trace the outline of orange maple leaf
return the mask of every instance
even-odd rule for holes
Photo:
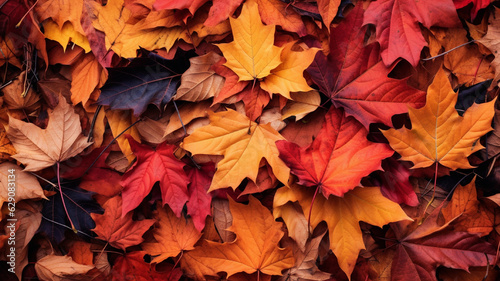
[[[195,228],[191,218],[186,219],[182,217],[178,218],[171,209],[167,205],[164,209],[161,204],[157,204],[158,211],[155,217],[159,221],[153,232],[156,241],[151,241],[145,242],[140,246],[153,257],[152,263],[159,263],[170,257],[174,257],[183,251],[194,249],[194,244],[198,241],[202,234]]]
[[[492,129],[491,124],[494,113],[494,106],[495,100],[481,104],[475,104],[468,109],[463,116],[459,116],[455,108],[458,94],[454,92],[444,71],[440,70],[428,90],[426,105],[419,109],[409,108],[409,114],[412,125],[411,130],[405,128],[384,130],[381,131],[389,141],[390,146],[401,155],[401,159],[413,162],[413,168],[424,168],[438,162],[443,165],[454,170],[460,168],[472,168],[467,159],[468,156],[484,147],[477,140]]]
[[[264,274],[273,275],[281,275],[281,271],[294,266],[294,259],[292,250],[289,248],[281,248],[277,245],[284,234],[281,222],[276,222],[268,209],[261,205],[259,201],[253,197],[249,197],[250,201],[249,205],[239,204],[230,199],[229,203],[231,212],[233,217],[233,225],[228,229],[236,234],[236,240],[232,242],[220,243],[209,241],[204,241],[202,245],[191,251],[185,253],[181,261],[181,265],[186,274],[193,276],[197,279],[204,279],[204,275],[210,275],[217,276],[217,272],[227,272],[228,277],[239,272],[244,272],[250,274],[257,271]]]
[[[317,196],[313,202],[314,189],[308,189],[295,184],[290,187],[281,187],[276,193],[274,200],[274,207],[275,209],[285,204],[289,201],[293,202],[297,201],[306,217],[310,217],[310,223],[313,229],[324,220],[327,224],[329,229],[330,248],[338,259],[339,266],[346,274],[349,278],[354,269],[357,258],[361,249],[365,249],[363,238],[359,222],[363,221],[367,223],[381,227],[391,222],[410,219],[397,203],[393,202],[382,195],[379,187],[358,187],[344,194],[343,198],[335,196],[331,196],[327,199],[322,196]]]

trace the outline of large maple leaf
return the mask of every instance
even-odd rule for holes
[[[240,16],[236,19],[229,18],[234,38],[233,42],[218,45],[227,61],[225,65],[235,72],[239,76],[239,80],[251,80],[263,78],[269,75],[272,69],[276,68],[281,62],[280,56],[281,48],[273,45],[274,40],[275,26],[271,25],[266,26],[261,21],[256,1],[251,0],[244,3]]]
[[[59,103],[53,110],[49,110],[49,122],[45,130],[32,123],[27,123],[9,116],[9,126],[7,130],[7,135],[13,144],[18,153],[12,156],[12,157],[26,165],[25,171],[37,171],[53,165],[58,162],[61,162],[80,153],[92,143],[87,142],[87,138],[83,136],[79,116],[74,111],[73,107],[68,104],[62,96],[59,96]]]
[[[315,84],[318,85],[320,91],[329,97],[335,106],[344,108],[347,114],[352,115],[368,129],[369,124],[379,122],[390,126],[392,115],[407,112],[407,104],[416,107],[423,106],[425,99],[425,93],[407,85],[407,79],[395,79],[387,77],[392,69],[385,66],[379,58],[379,48],[377,44],[364,45],[364,30],[361,26],[363,21],[363,12],[362,5],[357,5],[340,25],[331,31],[330,40],[330,53],[327,57],[322,52],[317,53],[315,60],[307,70]]]
[[[327,199],[322,196],[316,197],[313,203],[314,190],[305,188],[297,185],[291,185],[291,188],[283,187],[277,191],[274,200],[274,207],[281,206],[289,201],[293,202],[298,201],[306,217],[310,217],[310,224],[314,228],[323,221],[327,223],[329,230],[330,244],[330,248],[338,259],[339,265],[349,278],[354,268],[360,250],[365,248],[362,233],[358,222],[363,221],[367,223],[381,227],[388,223],[403,220],[408,220],[409,218],[397,203],[391,201],[383,196],[378,187],[367,187],[363,188],[359,187],[346,193],[343,198],[331,196]]]
[[[210,275],[217,276],[217,272],[227,272],[228,277],[239,272],[244,272],[250,274],[256,272],[272,275],[280,275],[283,269],[291,268],[294,264],[294,259],[292,251],[290,248],[281,249],[278,244],[284,233],[281,228],[283,224],[275,221],[271,213],[254,197],[249,197],[250,203],[247,205],[237,203],[230,199],[229,204],[231,213],[233,218],[233,222],[229,230],[235,233],[237,238],[234,242],[218,243],[209,241],[205,241],[193,250],[186,252],[181,260],[181,266],[185,270],[186,274],[191,275],[199,279],[204,279],[204,275]]]
[[[157,220],[157,225],[153,231],[153,235],[156,241],[149,241],[145,242],[141,245],[144,250],[153,257],[151,263],[159,263],[170,257],[174,257],[183,251],[193,250],[195,243],[201,238],[201,233],[194,227],[193,222],[190,218],[176,217],[170,208],[162,208],[159,203],[155,217]]]
[[[107,200],[102,206],[105,210],[104,214],[96,214],[92,213],[91,216],[97,226],[91,230],[98,235],[98,238],[108,242],[112,246],[124,250],[128,247],[140,244],[143,240],[142,235],[154,224],[154,220],[148,219],[137,221],[132,220],[133,213],[128,213],[124,216],[122,216],[122,198],[118,195]]]
[[[304,149],[294,143],[286,141],[278,141],[276,144],[280,152],[280,158],[291,168],[291,172],[299,178],[299,184],[307,186],[318,186],[327,199],[329,195],[343,196],[343,194],[359,185],[362,177],[366,176],[375,170],[380,169],[382,159],[389,157],[394,153],[386,144],[369,142],[366,138],[368,132],[362,125],[352,117],[346,117],[342,109],[336,109],[332,107],[325,117],[325,121],[321,130],[312,144]]]
[[[449,27],[456,27],[461,26],[452,0],[435,1],[431,0],[379,0],[371,3],[366,11],[363,25],[368,24],[374,24],[376,29],[376,34],[377,40],[380,44],[382,49],[381,55],[385,65],[389,66],[400,57],[405,59],[414,66],[419,63],[421,50],[428,45],[421,32],[419,22],[428,29],[432,26]]]
[[[382,131],[392,148],[402,156],[402,160],[410,161],[414,164],[413,168],[424,168],[439,163],[454,170],[460,168],[472,168],[467,159],[468,156],[484,147],[478,142],[479,138],[491,130],[491,122],[494,115],[494,101],[481,104],[474,104],[464,113],[463,117],[458,114],[455,108],[458,94],[454,92],[444,71],[440,70],[428,90],[426,105],[420,109],[409,108],[409,113],[412,124],[412,129],[405,128]]]
[[[147,145],[137,143],[132,137],[128,137],[132,150],[137,157],[137,162],[122,177],[121,184],[124,188],[122,193],[123,199],[122,216],[124,216],[130,211],[137,207],[149,193],[156,182],[159,181],[162,194],[163,204],[168,204],[177,216],[180,216],[182,209],[188,198],[187,185],[189,181],[183,169],[184,163],[174,157],[173,153],[176,148],[176,146],[163,143],[154,149]]]
[[[209,191],[227,187],[237,188],[241,181],[247,177],[256,182],[260,162],[262,158],[265,158],[271,167],[277,179],[287,184],[290,170],[278,156],[279,152],[274,142],[285,139],[268,124],[261,125],[251,121],[247,117],[232,110],[221,112],[209,114],[210,125],[200,128],[184,139],[182,147],[194,154],[224,155],[224,159],[217,164],[217,170],[212,181]]]

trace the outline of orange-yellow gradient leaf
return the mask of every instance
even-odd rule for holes
[[[155,216],[157,223],[153,231],[153,235],[156,241],[149,241],[145,242],[141,245],[144,250],[154,258],[150,261],[153,263],[159,263],[168,258],[177,256],[182,251],[189,250],[193,250],[195,243],[200,239],[201,233],[195,228],[191,218],[186,219],[182,215],[179,219],[170,208],[169,206],[161,207],[161,204],[157,204],[157,212]]]
[[[227,61],[225,65],[236,73],[239,77],[239,81],[245,81],[263,78],[269,75],[272,69],[276,68],[281,62],[280,56],[281,48],[273,45],[274,41],[275,25],[269,25],[267,26],[262,23],[259,13],[257,3],[251,0],[244,3],[240,16],[236,19],[230,18],[230,22],[234,40],[233,42],[218,45]]]
[[[346,274],[349,277],[353,271],[361,249],[365,249],[363,238],[359,222],[362,221],[377,226],[381,227],[391,222],[410,219],[397,203],[393,202],[382,195],[379,187],[358,187],[346,193],[343,198],[335,196],[331,196],[327,199],[322,196],[316,196],[315,201],[313,203],[310,221],[313,230],[322,220],[328,224],[330,243],[330,248],[338,259],[339,266]],[[305,216],[309,218],[309,212],[311,209],[311,204],[314,193],[314,189],[308,189],[298,185],[293,185],[289,188],[285,187],[280,188],[276,193],[274,203],[275,208],[283,205],[290,201],[298,201],[302,209]]]
[[[284,183],[288,182],[290,170],[286,165],[279,157],[279,151],[274,142],[285,139],[268,124],[261,125],[251,121],[244,115],[232,110],[209,114],[210,125],[202,127],[193,132],[190,136],[185,138],[182,147],[194,154],[224,155],[224,158],[217,165],[217,170],[212,181],[209,191],[229,187],[236,189],[243,179],[247,177],[256,182],[260,162],[262,158],[265,158],[271,167],[273,172],[277,179]]]
[[[209,275],[216,276],[218,272],[227,272],[228,277],[239,272],[244,272],[249,274],[259,271],[259,273],[270,275],[281,275],[281,271],[294,266],[294,259],[292,250],[289,248],[279,248],[279,242],[284,234],[282,227],[282,223],[276,222],[268,209],[261,205],[259,201],[253,197],[249,197],[250,203],[247,205],[237,203],[230,199],[230,210],[233,218],[233,222],[229,230],[236,234],[236,240],[232,242],[220,243],[209,241],[205,241],[193,251],[186,252],[181,260],[181,265],[187,275],[192,276],[199,280],[204,279],[204,275]]]
[[[288,99],[292,99],[289,92],[305,92],[313,90],[307,83],[304,77],[303,72],[313,61],[318,50],[316,47],[301,51],[293,51],[292,48],[296,42],[290,42],[285,45],[281,53],[281,58],[282,62],[279,66],[272,70],[270,75],[266,77],[264,81],[260,83],[262,89],[263,89],[270,93],[276,93],[280,94]]]
[[[484,147],[477,140],[492,129],[491,122],[494,115],[494,101],[481,104],[474,104],[464,113],[463,117],[458,114],[455,108],[458,94],[454,92],[444,71],[440,70],[432,83],[428,88],[426,105],[419,109],[409,108],[409,114],[412,125],[411,130],[405,128],[382,131],[384,135],[389,141],[390,146],[402,156],[402,160],[414,162],[413,168],[426,168],[437,162],[454,170],[460,168],[472,168],[468,161],[468,156]]]

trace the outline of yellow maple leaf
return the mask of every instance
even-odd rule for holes
[[[270,75],[265,78],[260,84],[261,88],[270,93],[278,93],[287,98],[288,99],[292,99],[289,92],[305,92],[313,90],[307,83],[304,77],[303,72],[313,61],[319,48],[310,48],[300,52],[294,51],[292,49],[296,42],[288,42],[283,48],[281,55],[282,63],[271,71]]]
[[[244,3],[240,16],[236,19],[230,18],[230,24],[232,29],[234,40],[233,42],[218,45],[227,61],[224,65],[234,71],[238,76],[240,81],[245,81],[264,78],[270,74],[272,69],[276,68],[281,62],[280,54],[282,49],[273,45],[275,29],[275,25],[264,25],[261,20],[256,1],[251,0]]]
[[[327,224],[329,229],[330,248],[338,259],[339,266],[346,274],[349,277],[354,269],[360,250],[365,248],[362,233],[358,222],[362,221],[377,226],[381,227],[388,223],[403,220],[411,220],[405,213],[398,204],[384,197],[381,193],[379,187],[358,187],[344,194],[344,197],[331,196],[327,199],[323,196],[317,196],[311,209],[311,204],[314,194],[314,189],[308,189],[295,184],[289,187],[282,187],[276,193],[274,199],[274,209],[278,208],[290,201],[299,203],[305,216],[309,218],[309,211],[311,210],[310,223],[313,229],[324,220]]]
[[[283,269],[291,268],[294,264],[293,251],[289,248],[284,249],[279,247],[279,242],[284,234],[281,223],[275,221],[268,209],[261,205],[258,200],[250,196],[248,205],[241,204],[237,203],[230,199],[229,205],[233,220],[232,224],[229,230],[235,233],[237,238],[233,242],[219,243],[210,241],[206,241],[198,247],[191,251],[186,252],[181,260],[181,266],[187,274],[193,276],[198,280],[203,280],[205,275],[210,275],[217,276],[217,272],[227,272],[228,277],[239,272],[253,273],[257,271],[270,275],[280,275]]]
[[[247,177],[255,182],[258,172],[261,159],[265,158],[271,167],[277,179],[284,183],[288,182],[290,170],[286,165],[279,157],[279,152],[275,144],[276,141],[285,139],[268,124],[263,125],[252,122],[245,116],[232,110],[221,112],[209,114],[210,125],[199,128],[189,136],[185,138],[182,147],[194,154],[224,155],[224,159],[217,164],[217,170],[212,181],[209,191],[229,187],[236,189],[243,179]]]
[[[458,94],[454,92],[444,71],[440,69],[428,90],[426,105],[419,109],[409,108],[409,114],[412,125],[411,130],[405,128],[384,130],[381,131],[388,140],[391,147],[402,156],[402,160],[410,161],[414,164],[413,168],[425,168],[438,162],[442,165],[454,170],[460,168],[472,168],[467,159],[468,156],[484,147],[477,140],[492,129],[491,124],[494,113],[494,106],[495,100],[481,104],[474,104],[464,113],[463,117],[458,114],[455,108]]]
[[[61,28],[53,21],[49,19],[43,22],[45,36],[49,39],[59,42],[65,51],[70,41],[84,49],[85,53],[91,52],[91,48],[87,38],[83,35],[75,30],[75,29],[71,22],[67,21]]]

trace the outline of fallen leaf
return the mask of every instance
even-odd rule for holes
[[[292,173],[298,177],[298,183],[310,187],[318,187],[327,199],[330,195],[340,196],[359,185],[362,177],[369,175],[373,171],[381,169],[381,163],[382,159],[389,157],[394,153],[386,144],[369,142],[366,138],[368,131],[357,121],[352,117],[346,117],[342,109],[331,108],[325,117],[325,121],[321,130],[311,145],[303,149],[296,144],[286,141],[279,141],[275,144],[279,148],[280,157],[290,168]]]
[[[456,10],[452,0],[438,1],[427,0],[423,1],[407,0],[380,0],[369,4],[363,24],[374,24],[376,29],[376,37],[381,46],[381,56],[386,66],[389,66],[400,57],[410,62],[413,66],[417,65],[420,59],[420,54],[423,47],[427,45],[420,30],[419,23],[429,29],[433,26],[445,27],[449,28],[461,26],[458,18]],[[379,16],[383,14],[387,16]]]
[[[298,121],[305,117],[309,113],[315,111],[320,105],[321,101],[321,97],[317,91],[313,90],[314,91],[310,91],[302,93],[291,93],[291,100],[287,101],[287,105],[283,108],[282,115],[283,120],[295,115],[295,121]]]
[[[279,0],[257,0],[259,11],[261,17],[263,22],[267,25],[277,25],[281,26],[284,30],[296,33],[301,37],[307,35],[307,31],[303,21],[299,14],[292,9],[290,9],[287,3]]]
[[[258,200],[253,197],[249,197],[250,201],[249,205],[239,204],[230,199],[229,203],[231,212],[233,217],[233,223],[229,230],[234,232],[237,237],[234,242],[218,243],[209,241],[205,241],[193,250],[186,252],[181,260],[181,266],[185,273],[198,279],[204,279],[204,275],[208,275],[217,276],[217,272],[227,272],[227,276],[229,277],[238,272],[244,272],[250,274],[257,271],[260,273],[271,275],[281,275],[281,271],[294,266],[294,259],[293,254],[290,248],[280,248],[278,244],[284,233],[281,229],[281,223],[274,221],[273,216]]]
[[[346,113],[353,116],[367,128],[372,123],[382,123],[388,126],[392,125],[391,119],[393,115],[407,112],[408,105],[417,108],[424,105],[425,97],[424,92],[418,90],[407,85],[408,78],[396,79],[388,77],[393,67],[386,67],[379,57],[379,46],[375,43],[364,45],[365,30],[362,26],[364,14],[363,6],[358,4],[349,14],[343,22],[330,32],[330,52],[327,57],[322,52],[317,53],[315,60],[307,70],[313,81],[318,86],[320,91],[328,97],[336,107],[343,107]]]
[[[0,164],[0,206],[2,206],[4,202],[11,202],[15,207],[15,203],[27,199],[47,199],[40,184],[35,176],[27,172],[23,171],[21,167],[9,162]],[[10,200],[14,199],[14,201]]]
[[[312,202],[314,190],[305,188],[298,185],[291,185],[291,188],[283,187],[278,190],[275,196],[273,206],[278,207],[290,201],[299,203],[305,216],[310,218],[310,224],[313,229],[321,222],[325,221],[328,225],[330,241],[330,248],[338,259],[339,266],[345,274],[349,277],[353,271],[360,250],[365,249],[361,229],[358,223],[361,221],[381,227],[391,222],[410,219],[401,208],[399,205],[391,201],[383,196],[378,187],[359,187],[344,194],[343,198],[335,196],[331,196],[327,199],[322,196],[316,196],[314,202]]]
[[[73,261],[71,257],[67,256],[49,255],[41,259],[36,262],[35,267],[36,272],[39,278],[43,280],[48,280],[61,281],[70,279],[77,280],[83,280],[83,278],[87,272],[94,268],[94,266],[85,265],[79,264]]]
[[[132,150],[137,157],[137,162],[124,174],[120,184],[125,188],[122,192],[123,200],[122,213],[122,217],[132,210],[136,208],[149,193],[156,182],[160,182],[160,188],[162,193],[163,205],[168,204],[175,214],[179,217],[183,207],[188,199],[188,194],[187,187],[189,180],[183,169],[184,163],[173,156],[176,146],[165,143],[160,144],[154,149],[147,145],[136,142],[131,136],[127,137]]]
[[[154,220],[148,219],[137,221],[132,220],[133,214],[129,212],[122,216],[122,198],[118,195],[107,200],[102,207],[103,207],[105,211],[103,215],[99,214],[91,213],[91,216],[97,226],[91,230],[98,235],[97,238],[108,242],[111,246],[122,249],[124,252],[128,247],[140,244],[143,240],[142,235],[154,224]]]
[[[49,122],[46,129],[42,129],[32,123],[28,123],[9,117],[9,126],[7,130],[7,134],[18,153],[12,156],[12,157],[26,165],[24,171],[37,171],[53,165],[57,162],[61,162],[82,152],[90,143],[87,142],[87,138],[80,133],[82,132],[79,115],[75,113],[73,108],[60,95],[59,103],[54,110],[49,110]]]
[[[245,81],[264,78],[270,74],[272,69],[276,68],[281,62],[280,56],[281,48],[273,45],[274,40],[275,26],[262,24],[258,9],[258,4],[253,0],[244,3],[240,16],[236,19],[230,18],[230,22],[233,33],[234,40],[230,43],[218,44],[218,45],[227,61],[224,65],[234,71],[238,76],[240,81]]]
[[[207,216],[211,215],[211,208],[212,196],[208,192],[215,170],[215,165],[211,162],[204,164],[198,164],[201,168],[197,168],[190,165],[186,166],[187,175],[190,180],[188,187],[189,198],[186,204],[187,208],[187,212],[193,220],[195,228],[200,232],[202,232],[205,226],[205,221]]]
[[[132,280],[170,281],[178,281],[182,275],[182,271],[178,268],[173,268],[173,265],[168,266],[168,270],[160,272],[155,270],[150,264],[145,262],[144,259],[145,252],[141,251],[134,251],[124,255],[120,255],[116,260],[115,264],[112,269],[111,274],[112,280],[121,281]]]
[[[210,121],[210,125],[202,127],[196,130],[189,136],[185,138],[182,147],[194,154],[224,155],[224,159],[217,164],[217,170],[212,181],[209,191],[227,187],[232,187],[234,191],[244,178],[248,177],[255,183],[261,159],[265,158],[271,167],[276,177],[283,183],[288,183],[289,169],[278,156],[279,152],[275,144],[276,140],[283,140],[282,136],[267,124],[261,125],[255,123],[251,121],[246,117],[232,110],[220,112],[209,114]]]
[[[446,207],[442,208],[442,213],[445,220],[448,221],[454,220],[453,224],[456,231],[474,233],[480,235],[481,237],[489,234],[493,230],[494,224],[494,214],[484,205],[478,201],[477,196],[475,182],[475,177],[470,183],[464,186],[460,185],[454,190],[452,199],[451,200]]]
[[[457,94],[453,91],[444,70],[440,70],[428,90],[426,105],[420,109],[409,108],[409,113],[412,124],[411,130],[405,128],[382,130],[392,148],[402,156],[402,160],[410,161],[414,164],[413,168],[425,168],[437,163],[452,169],[465,168],[472,168],[467,159],[469,155],[483,148],[478,139],[492,129],[491,124],[494,113],[493,109],[495,101],[479,104],[475,104],[464,113],[463,117],[459,116],[454,106],[457,100]]]
[[[156,241],[147,241],[141,244],[142,247],[147,253],[153,257],[150,263],[159,263],[170,257],[176,257],[180,252],[193,250],[195,243],[201,238],[201,233],[195,228],[192,220],[176,216],[169,207],[163,208],[162,209],[161,204],[157,204],[157,211],[155,215],[157,222],[153,231],[153,235]]]
[[[296,42],[291,42],[284,45],[280,55],[282,63],[275,68],[271,70],[271,72],[260,84],[261,88],[269,93],[273,94],[275,93],[280,94],[288,99],[291,99],[290,92],[305,92],[313,90],[307,83],[303,75],[304,70],[310,65],[319,49],[315,48],[311,48],[300,51],[291,51]]]
[[[124,135],[118,136],[121,134],[127,134],[133,137],[136,141],[140,141],[140,137],[138,131],[134,126],[130,127],[132,123],[136,121],[136,118],[132,115],[130,110],[106,110],[106,116],[109,126],[114,137],[117,137],[117,142],[120,148],[124,155],[127,159],[129,164],[135,159],[135,155],[133,153],[129,143],[127,139]]]
[[[222,58],[218,54],[211,52],[205,55],[196,57],[190,59],[190,67],[181,77],[181,82],[174,99],[177,100],[183,100],[197,102],[210,98],[218,94],[222,88],[224,80],[223,76],[219,76],[212,68],[212,65],[219,61]]]
[[[85,53],[91,52],[91,48],[87,39],[83,34],[76,31],[72,23],[67,21],[61,26],[49,19],[43,22],[44,32],[46,38],[59,42],[65,52],[70,41],[74,44],[72,48],[77,45],[84,49]]]
[[[71,68],[72,81],[71,82],[71,100],[74,105],[79,103],[86,104],[94,90],[103,86],[108,76],[106,69],[103,68],[93,54],[89,53],[81,56],[79,60],[74,63]]]

